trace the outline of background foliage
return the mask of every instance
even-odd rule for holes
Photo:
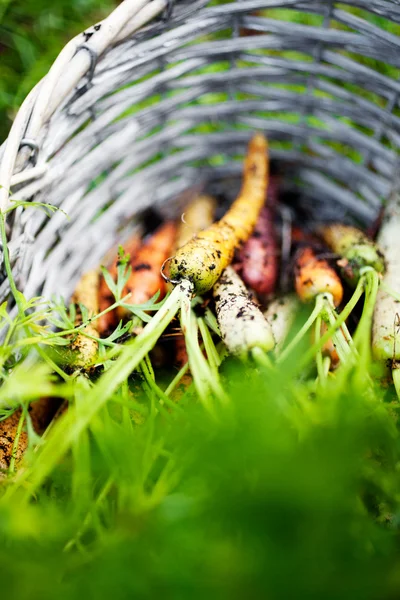
[[[49,0],[0,0],[0,141],[6,137],[16,110],[32,87],[43,77],[62,48],[69,39],[90,25],[104,18],[118,4],[118,0],[57,0],[53,2]]]

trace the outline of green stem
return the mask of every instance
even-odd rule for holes
[[[325,373],[323,361],[322,350],[321,348],[316,355],[316,361],[318,376],[319,381],[321,384],[325,382]],[[315,328],[314,338],[317,344],[321,336],[321,332],[322,318],[319,314],[315,322]]]
[[[175,316],[181,305],[182,297],[186,297],[190,301],[194,285],[184,279],[173,291],[160,309],[137,337],[130,343],[124,346],[119,356],[114,363],[85,394],[84,402],[79,411],[79,419],[76,418],[76,410],[74,406],[61,417],[54,427],[53,434],[39,450],[34,469],[27,469],[17,474],[15,485],[7,489],[3,497],[6,502],[17,493],[22,493],[23,501],[28,501],[32,493],[42,484],[74,442],[87,428],[94,417],[131,373],[145,356],[154,346],[162,333]],[[29,479],[29,486],[24,486]]]
[[[265,351],[258,347],[254,347],[251,351],[251,355],[254,361],[259,364],[259,365],[268,369],[272,369],[273,367],[272,363],[268,355]]]
[[[293,339],[288,345],[282,352],[276,361],[278,364],[284,361],[287,357],[291,353],[314,323],[316,319],[320,314],[324,304],[322,295],[317,295],[315,306],[311,314],[305,323],[301,328]]]
[[[166,396],[170,396],[171,394],[179,383],[188,370],[189,368],[189,363],[187,362],[178,372],[168,386],[165,391]]]
[[[43,359],[49,365],[53,371],[59,375],[64,381],[68,381],[71,377],[65,373],[47,354],[45,350],[39,345],[38,345],[36,349],[38,353]]]
[[[185,337],[185,341],[189,362],[191,372],[193,376],[193,380],[198,394],[206,409],[213,413],[212,406],[210,402],[210,388],[208,378],[207,366],[204,364],[205,360],[199,346],[198,340],[197,323],[191,311],[190,303],[185,303],[181,308],[181,327]]]
[[[155,382],[155,375],[149,355],[147,354],[144,358],[142,362],[145,364],[147,371],[151,379]]]
[[[398,364],[396,363],[392,369],[392,373],[393,381],[398,399],[400,399],[400,369]]]
[[[352,349],[355,349],[355,344],[353,339],[347,326],[346,322],[344,322],[341,327],[341,332],[342,330],[345,339],[349,345]]]
[[[219,355],[216,350],[216,348],[209,330],[205,321],[201,316],[197,320],[201,336],[203,341],[207,356],[210,367],[214,373],[215,377],[218,377],[218,367],[220,366],[221,362]]]
[[[323,360],[323,368],[324,376],[324,380],[325,382],[327,378],[330,370],[331,364],[331,358],[328,356],[326,356]]]
[[[341,329],[336,329],[332,335],[332,340],[336,348],[340,361],[344,364],[349,358],[351,354],[351,350],[349,345],[346,339],[343,334]],[[321,314],[328,326],[335,327],[337,320],[337,314],[333,308],[328,301],[325,301],[324,309]]]
[[[221,335],[219,327],[217,320],[215,316],[212,312],[208,306],[205,311],[205,316],[204,318],[208,326],[217,336],[221,337]]]
[[[73,548],[78,542],[87,528],[91,521],[93,517],[93,507],[87,514],[83,521],[82,525],[78,530],[74,538],[73,538],[64,546],[63,551],[67,552]],[[103,502],[110,491],[114,482],[114,479],[110,477],[107,481],[94,503],[94,508],[98,508],[102,502]]]
[[[297,363],[297,367],[296,371],[299,372],[313,359],[316,354],[332,336],[345,322],[355,307],[362,295],[364,291],[365,278],[364,276],[360,278],[353,295],[341,313],[337,316],[335,325],[330,327],[326,333],[322,336],[319,341],[312,346]]]
[[[17,305],[20,316],[24,315],[24,309],[23,304],[21,300],[21,295],[18,291],[16,287],[12,271],[8,249],[7,238],[5,226],[5,221],[4,214],[0,211],[0,224],[1,238],[3,249],[4,260],[5,268],[9,283],[11,292]]]
[[[193,376],[193,380],[199,394],[199,396],[207,410],[214,415],[214,409],[211,402],[210,391],[212,391],[219,400],[224,403],[228,403],[228,398],[221,386],[218,373],[213,373],[201,350],[198,338],[198,331],[197,320],[189,302],[184,297],[181,307],[181,320],[182,330],[184,334],[186,346],[188,354],[190,369]]]
[[[155,378],[154,371],[149,358],[147,355],[140,364],[140,368],[143,375],[146,383],[149,389],[159,400],[161,405],[166,405],[175,410],[181,410],[179,406],[175,403],[171,401],[164,391],[156,384]]]
[[[394,289],[387,285],[387,284],[384,279],[380,279],[380,286],[386,293],[390,295],[396,300],[400,302],[400,294],[394,290]]]
[[[366,284],[365,289],[365,300],[361,318],[354,337],[355,344],[359,351],[362,361],[362,366],[366,369],[370,363],[371,357],[371,335],[373,315],[379,286],[379,277],[377,271],[368,271],[365,275],[365,280]]]

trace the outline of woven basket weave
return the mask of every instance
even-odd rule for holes
[[[389,196],[395,174],[400,137],[399,95],[400,91],[400,38],[384,29],[387,21],[400,24],[400,6],[397,0],[357,0],[343,4],[327,0],[245,0],[233,2],[198,0],[125,0],[106,20],[81,33],[64,48],[44,79],[34,88],[21,107],[8,138],[0,152],[0,209],[8,207],[11,198],[50,203],[63,209],[48,217],[37,209],[20,207],[8,215],[9,250],[17,287],[27,295],[59,293],[68,296],[81,272],[99,263],[104,253],[134,227],[134,216],[150,206],[165,212],[177,210],[177,201],[186,191],[211,182],[230,196],[242,167],[242,157],[248,138],[255,129],[265,131],[271,142],[271,156],[279,165],[286,192],[295,192],[298,202],[317,218],[335,217],[368,224],[375,218],[383,201]],[[259,10],[280,8],[312,15],[312,24],[286,22]],[[2,269],[0,301],[9,294],[8,282]]]

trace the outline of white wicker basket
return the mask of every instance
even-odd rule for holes
[[[389,195],[396,168],[400,137],[399,82],[392,74],[381,74],[379,64],[386,63],[394,72],[400,68],[400,39],[368,19],[374,14],[400,24],[400,5],[390,0],[355,0],[346,4],[366,10],[365,18],[351,14],[333,1],[287,0],[246,0],[231,2],[144,0],[124,0],[108,18],[75,37],[62,51],[44,79],[33,89],[21,107],[0,156],[0,209],[8,208],[11,198],[50,203],[64,209],[48,217],[38,209],[20,208],[8,214],[9,251],[18,288],[27,295],[59,293],[68,296],[82,271],[99,263],[107,249],[134,227],[134,216],[154,205],[161,211],[173,210],[175,200],[186,190],[210,180],[223,182],[227,190],[239,172],[247,139],[255,129],[265,130],[271,141],[272,157],[280,163],[286,189],[300,194],[301,202],[317,216],[337,216],[367,223],[374,219],[383,200]],[[320,26],[296,24],[254,15],[258,9],[279,7],[321,15]],[[3,272],[0,300],[9,294],[8,282]],[[377,68],[365,63],[364,57],[375,59]],[[345,30],[336,29],[337,22],[346,26]]]

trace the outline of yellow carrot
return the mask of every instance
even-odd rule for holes
[[[268,147],[266,138],[261,134],[256,134],[250,142],[244,168],[244,180],[240,194],[222,219],[199,233],[181,248],[177,252],[170,262],[170,279],[176,282],[185,279],[193,284],[196,293],[201,294],[211,289],[226,267],[231,263],[236,248],[248,239],[253,230],[266,197],[268,184]]]
[[[90,366],[96,356],[98,349],[98,342],[85,335],[85,333],[97,338],[99,335],[96,321],[89,323],[82,333],[79,333],[71,345],[71,348],[74,353],[73,366],[79,368],[86,368]],[[83,275],[79,282],[72,298],[73,302],[84,306],[88,311],[89,319],[99,312],[98,298],[98,294],[99,274],[97,270],[92,270]],[[78,307],[75,325],[78,326],[82,323],[82,315]]]
[[[211,226],[213,222],[216,202],[213,197],[206,195],[199,195],[185,208],[184,219],[179,228],[176,243],[176,248],[179,249],[192,239],[195,234]],[[179,370],[189,362],[186,346],[185,338],[182,333],[175,338],[175,365]],[[177,403],[194,380],[189,369],[183,376],[174,394],[174,399]]]
[[[179,227],[176,242],[176,249],[180,248],[190,241],[196,234],[209,227],[210,227],[213,222],[216,203],[215,199],[208,195],[200,195],[195,198],[186,208],[184,213],[182,222]]]

